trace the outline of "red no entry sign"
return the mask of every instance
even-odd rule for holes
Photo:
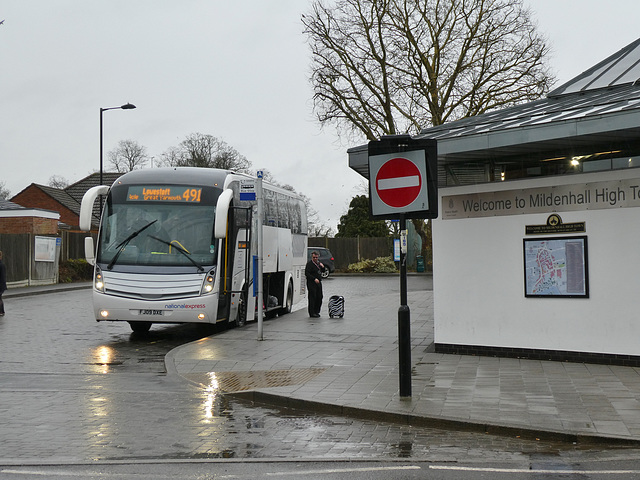
[[[421,172],[417,165],[407,158],[397,157],[385,162],[378,171],[375,181],[375,185],[376,191],[380,200],[390,207],[401,208],[411,205],[416,199],[420,193],[423,181]]]
[[[429,139],[413,139],[406,135],[384,137],[377,141],[370,141],[367,148],[368,159],[369,197],[371,218],[378,219],[437,218],[437,154],[436,141]]]

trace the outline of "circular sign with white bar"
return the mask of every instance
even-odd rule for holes
[[[369,169],[371,212],[373,216],[387,216],[395,214],[402,214],[429,210],[429,202],[427,184],[427,170],[424,150],[416,150],[406,152],[383,154],[369,157]]]
[[[397,157],[387,161],[382,166],[378,171],[375,181],[376,183],[375,187],[380,200],[390,207],[401,208],[409,206],[418,196],[420,192],[422,184],[422,176],[420,171],[416,164],[405,158]]]

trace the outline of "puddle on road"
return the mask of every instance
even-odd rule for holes
[[[248,371],[236,372],[230,371],[186,374],[185,377],[202,385],[207,389],[212,389],[227,393],[231,393],[255,389],[285,386],[298,385],[304,384],[326,370],[323,368],[310,368],[308,369],[272,370],[262,371]]]

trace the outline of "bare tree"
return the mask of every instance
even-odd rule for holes
[[[48,186],[55,188],[62,189],[63,189],[69,186],[69,181],[63,177],[58,175],[52,175],[49,179]]]
[[[340,132],[365,135],[368,140],[374,140],[385,134],[416,133],[422,128],[535,99],[547,92],[554,81],[547,64],[549,51],[544,39],[538,33],[530,12],[520,0],[337,0],[329,3],[325,0],[314,0],[309,14],[301,17],[312,54],[311,82],[314,89],[314,110],[321,124],[334,124]]]
[[[161,166],[178,166],[182,159],[183,153],[179,147],[172,146],[162,153],[157,163]]]
[[[145,147],[132,140],[121,140],[116,148],[108,152],[108,158],[110,163],[118,173],[125,173],[137,169],[142,168],[146,165],[148,158]]]
[[[171,147],[161,155],[161,163],[168,166],[192,166],[197,167],[226,169],[235,171],[248,173],[251,167],[251,163],[247,159],[236,150],[223,141],[213,136],[199,133],[192,133],[185,138],[177,147]]]
[[[7,200],[11,195],[10,189],[6,188],[6,184],[3,180],[0,183],[0,200]]]
[[[323,222],[309,222],[308,227],[308,237],[334,237],[336,233],[334,229]]]

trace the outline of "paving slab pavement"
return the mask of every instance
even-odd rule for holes
[[[233,395],[263,403],[433,427],[446,427],[545,439],[551,438],[583,443],[640,443],[640,369],[633,367],[440,354],[433,352],[433,291],[410,292],[412,363],[412,397],[400,397],[397,337],[398,294],[394,293],[348,299],[344,319],[329,318],[325,309],[320,319],[309,319],[304,307],[291,314],[263,322],[263,340],[258,340],[258,329],[255,323],[178,347],[165,356],[167,371],[208,388],[218,388]]]

